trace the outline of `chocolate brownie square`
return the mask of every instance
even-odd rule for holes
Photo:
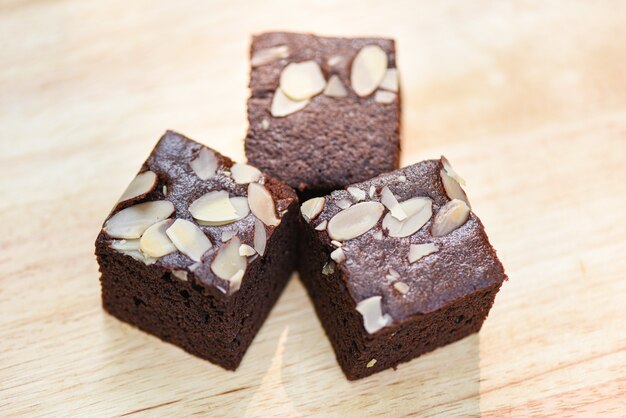
[[[323,195],[352,183],[365,180],[398,167],[400,144],[400,93],[396,63],[395,43],[392,39],[374,38],[335,38],[293,33],[275,32],[253,36],[251,51],[250,97],[248,101],[249,130],[245,142],[246,155],[250,162],[269,174],[287,183],[304,196]]]
[[[487,238],[482,223],[470,209],[467,197],[461,186],[462,180],[443,157],[439,160],[425,161],[334,192],[328,196],[311,199],[302,204],[302,223],[305,231],[301,249],[300,273],[320,320],[331,341],[338,361],[349,380],[358,379],[408,361],[422,354],[479,331],[506,276],[503,268]]]
[[[284,287],[295,266],[296,229],[299,217],[298,200],[293,189],[246,164],[233,163],[230,159],[177,133],[167,132],[160,140],[105,222],[96,242],[96,255],[100,267],[103,307],[110,314],[202,358],[231,370],[236,368]]]

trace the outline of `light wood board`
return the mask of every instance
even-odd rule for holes
[[[623,415],[626,396],[626,3],[622,1],[273,1],[156,1],[0,0],[0,394],[0,416],[184,416],[194,414],[218,416],[432,416]],[[481,332],[397,368],[354,383],[346,381],[299,281],[292,280],[235,374],[225,371],[119,322],[102,311],[93,243],[104,217],[165,129],[174,129],[242,160],[248,73],[247,51],[251,34],[276,28],[339,35],[382,35],[396,38],[403,90],[403,165],[445,154],[468,182],[467,192],[510,276]]]

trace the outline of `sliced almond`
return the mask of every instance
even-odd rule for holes
[[[352,186],[347,188],[347,190],[357,202],[360,201],[365,200],[366,196],[366,192],[363,190]]]
[[[301,205],[301,212],[306,221],[309,222],[317,217],[321,213],[324,208],[325,204],[325,197],[316,197],[318,198],[313,198],[306,201]]]
[[[176,251],[176,247],[169,238],[166,233],[166,230],[173,224],[174,220],[170,219],[166,219],[151,226],[145,231],[140,240],[140,250],[146,255],[150,257],[159,258]]]
[[[265,65],[276,61],[282,59],[289,57],[289,49],[287,45],[281,45],[273,47],[257,50],[255,51],[251,58],[251,63],[252,67],[257,67]]]
[[[351,81],[352,87],[356,94],[362,97],[368,96],[376,90],[382,81],[386,73],[388,60],[387,55],[383,49],[376,45],[369,45],[362,48],[357,54],[352,64],[351,73]]]
[[[323,220],[322,222],[315,227],[315,230],[320,231],[326,230],[326,229],[328,222],[327,220]]]
[[[373,238],[379,241],[383,240],[384,236],[382,231],[378,230],[373,233]]]
[[[437,237],[446,235],[463,225],[469,219],[470,209],[466,203],[461,200],[453,199],[446,204],[439,210],[434,219],[431,230],[433,236]]]
[[[336,56],[332,56],[327,60],[327,64],[332,67],[338,64],[342,61],[343,61],[343,58],[344,57],[335,55]]]
[[[230,284],[228,294],[232,294],[238,291],[240,288],[242,280],[245,274],[245,270],[238,270],[229,280]]]
[[[340,242],[335,240],[331,240],[331,244],[336,247],[338,248],[343,246],[344,245]]]
[[[372,200],[373,199],[376,193],[376,189],[375,186],[371,185],[369,189],[369,196]]]
[[[398,77],[397,70],[394,68],[390,68],[386,70],[386,71],[382,81],[381,82],[379,87],[382,89],[393,92],[397,92],[399,88]]]
[[[404,201],[400,205],[408,217],[402,221],[397,220],[390,212],[383,219],[382,226],[389,231],[389,236],[396,237],[406,237],[412,235],[424,226],[432,216],[432,200],[425,197],[417,197]]]
[[[261,171],[254,167],[244,163],[235,163],[231,168],[232,177],[236,183],[245,184],[258,181],[262,175]]]
[[[469,207],[469,202],[466,194],[462,188],[458,181],[448,175],[446,171],[443,168],[440,172],[440,175],[444,189],[447,195],[450,199],[456,199],[464,201]]]
[[[182,281],[188,281],[188,272],[184,270],[172,270],[172,275]]]
[[[446,157],[445,156],[441,156],[440,160],[445,170],[448,175],[449,176],[457,181],[460,185],[464,186],[465,185],[465,181],[452,167],[450,163]]]
[[[357,304],[356,309],[363,317],[364,328],[370,335],[389,325],[392,321],[390,315],[382,313],[382,296],[374,296],[361,301]]]
[[[330,253],[330,258],[338,264],[339,264],[346,260],[346,256],[342,248],[340,246]]]
[[[226,242],[230,240],[234,235],[235,237],[235,232],[231,230],[224,230],[221,235],[221,240],[222,242]]]
[[[335,203],[338,207],[342,209],[346,209],[350,207],[352,204],[352,202],[348,199],[344,198],[336,201]]]
[[[190,163],[191,168],[199,178],[203,180],[207,180],[215,176],[219,164],[217,158],[214,152],[205,147],[203,147],[199,152],[197,157],[193,160]]]
[[[382,91],[377,91],[374,98],[375,102],[383,104],[388,104],[393,103],[396,99],[396,94],[392,92],[384,91],[380,90]]]
[[[193,260],[193,261],[200,262],[204,254],[212,247],[212,243],[200,228],[190,221],[182,219],[177,219],[166,231],[166,233],[178,250]]]
[[[168,218],[175,210],[171,202],[164,200],[140,203],[124,209],[114,215],[106,221],[103,230],[110,236],[114,238],[136,239],[141,237],[145,230],[155,223]]]
[[[292,100],[285,95],[279,87],[275,92],[273,97],[270,111],[273,116],[278,118],[287,116],[300,110],[307,106],[310,100],[306,100],[296,101]]]
[[[347,97],[347,91],[340,79],[337,75],[333,75],[329,79],[325,89],[324,88],[323,94],[330,97]]]
[[[239,254],[243,256],[251,256],[255,254],[256,254],[256,250],[252,247],[246,244],[242,244],[239,248]]]
[[[248,187],[248,201],[249,207],[252,213],[267,226],[276,226],[280,223],[280,219],[276,215],[275,204],[271,194],[264,186],[257,183],[250,183]]]
[[[203,221],[209,224],[217,225],[232,222],[240,217],[231,201],[228,192],[222,190],[220,191],[212,191],[205,194],[193,202],[189,207],[189,211],[194,218],[198,220]]]
[[[118,251],[138,251],[140,248],[139,239],[131,239],[127,240],[124,239],[120,240],[113,240],[110,245],[111,248]]]
[[[325,263],[322,269],[322,275],[326,275],[327,276],[333,273],[335,268],[335,264],[333,261],[329,261]]]
[[[424,244],[411,244],[409,250],[408,259],[410,263],[413,263],[424,257],[433,253],[437,252],[439,249],[435,244],[431,243]]]
[[[370,368],[374,366],[375,365],[377,361],[376,359],[374,359],[370,360],[366,365],[366,368]]]
[[[146,195],[153,190],[156,186],[158,179],[155,173],[151,171],[146,171],[139,174],[133,179],[124,192],[120,198],[118,202],[122,202],[141,197]]]
[[[355,238],[363,234],[375,226],[384,210],[384,206],[378,202],[360,202],[336,214],[328,223],[327,230],[330,237],[335,240],[343,241]]]
[[[259,219],[255,219],[254,242],[254,248],[259,255],[263,256],[265,252],[267,241],[267,233],[264,225]]]
[[[407,215],[399,203],[396,198],[386,185],[381,192],[381,203],[390,210],[391,215],[398,220],[401,221],[407,218]]]
[[[231,282],[230,292],[238,291],[242,276],[241,272],[245,272],[246,266],[247,265],[246,258],[239,253],[239,249],[241,245],[239,238],[233,237],[230,241],[222,246],[217,253],[211,265],[211,269],[219,278]]]
[[[402,282],[397,282],[393,284],[393,287],[400,293],[404,295],[404,294],[408,293],[409,289],[410,289],[408,285],[406,283]]]
[[[293,62],[287,65],[282,71],[280,77],[280,88],[286,96],[295,101],[307,100],[323,91],[326,85],[326,81],[320,67],[316,62],[311,60],[297,63]]]

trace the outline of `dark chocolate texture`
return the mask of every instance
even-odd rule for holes
[[[395,45],[393,40],[377,38],[328,38],[305,34],[285,33],[266,33],[253,37],[251,55],[259,51],[282,45],[288,48],[288,56],[252,68],[250,79],[251,96],[248,101],[249,130],[245,142],[246,154],[250,162],[262,170],[296,188],[301,195],[309,196],[326,194],[336,189],[398,168],[400,146],[400,90],[392,103],[384,104],[374,101],[375,94],[360,98],[351,88],[350,75],[352,61],[361,48],[367,45],[379,45],[388,55],[388,68],[396,68]],[[313,60],[319,64],[326,80],[337,74],[347,91],[347,97],[330,97],[320,94],[312,98],[310,103],[303,109],[284,117],[273,117],[270,112],[271,103],[279,82],[281,72],[289,63]],[[337,61],[329,63],[334,56]]]

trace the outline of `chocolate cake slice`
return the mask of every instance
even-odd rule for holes
[[[300,273],[320,320],[333,346],[339,363],[348,379],[358,379],[389,368],[479,331],[506,276],[478,217],[471,211],[467,197],[461,186],[462,180],[443,157],[439,160],[426,161],[332,192],[329,196],[310,199],[302,204],[302,226],[305,232],[301,245]]]
[[[96,255],[100,267],[103,308],[112,315],[187,351],[230,370],[236,369],[246,351],[280,294],[295,267],[297,222],[299,218],[298,200],[293,189],[246,164],[237,163],[202,145],[174,132],[167,132],[158,143],[105,222],[96,242]]]
[[[397,168],[400,148],[400,90],[396,65],[395,43],[392,39],[374,38],[337,38],[295,33],[274,32],[257,35],[252,39],[251,54],[250,97],[248,101],[249,128],[245,143],[247,159],[262,170],[294,187],[303,196],[321,196],[334,190]]]

